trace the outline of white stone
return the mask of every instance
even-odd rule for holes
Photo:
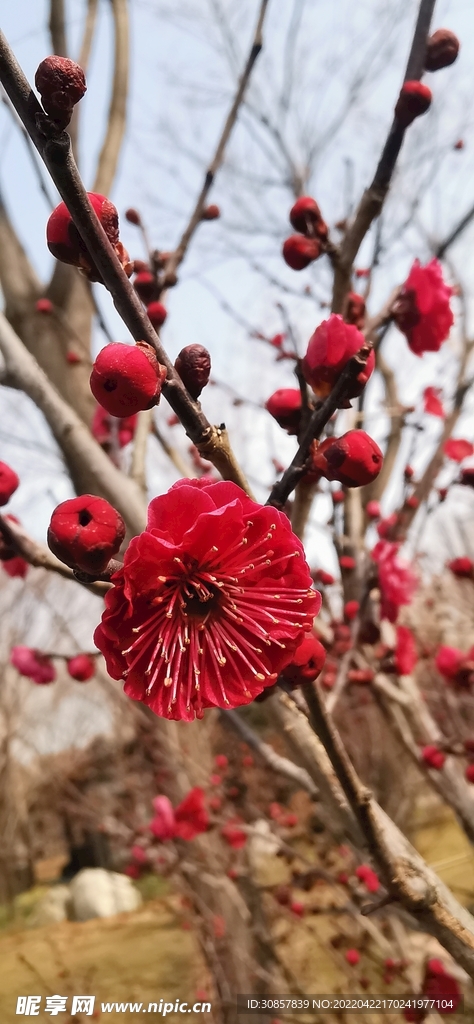
[[[103,918],[137,909],[142,903],[141,895],[127,876],[100,868],[85,868],[74,877],[70,884],[70,889],[72,905],[72,916],[74,920],[83,921],[98,917]]]
[[[58,885],[52,887],[38,903],[34,909],[28,921],[29,926],[34,927],[40,927],[44,925],[60,922],[68,918],[71,898],[68,885]]]

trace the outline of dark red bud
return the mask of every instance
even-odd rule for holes
[[[208,382],[211,369],[211,359],[208,350],[203,346],[196,344],[191,344],[182,349],[175,362],[175,368],[189,393],[195,399],[197,399]]]
[[[456,35],[450,30],[441,28],[436,31],[428,40],[425,61],[425,70],[432,72],[437,71],[454,63],[457,58],[460,47],[460,42]]]
[[[75,105],[79,102],[87,90],[84,71],[78,64],[68,58],[56,55],[51,55],[43,60],[38,67],[35,77],[35,85],[40,94],[43,107],[46,112],[54,121],[58,122],[58,127],[64,128],[68,125]]]
[[[136,226],[141,226],[141,220],[139,212],[135,208],[130,208],[126,210],[125,217],[128,222]]]
[[[200,219],[208,221],[218,219],[220,216],[220,211],[219,207],[215,204],[211,204],[204,208]]]
[[[319,240],[315,238],[306,238],[301,235],[294,235],[286,239],[283,245],[282,251],[283,257],[288,266],[295,270],[299,271],[305,268],[321,255],[321,246]]]
[[[395,116],[401,127],[406,128],[419,116],[425,113],[429,108],[431,104],[432,98],[431,90],[421,82],[417,81],[406,81],[402,87],[395,109]]]

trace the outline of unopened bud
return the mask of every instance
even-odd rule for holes
[[[419,116],[423,114],[429,109],[432,99],[432,94],[430,89],[422,83],[416,80],[405,82],[401,89],[395,109],[395,116],[401,127],[406,128]]]
[[[126,210],[125,217],[128,222],[136,226],[141,226],[141,220],[139,212],[135,208],[130,208]]]
[[[458,56],[460,45],[459,39],[451,30],[442,28],[436,31],[428,40],[425,61],[425,69],[430,72],[437,71],[454,63]]]
[[[196,344],[191,344],[182,349],[177,358],[174,365],[176,370],[192,398],[197,399],[208,382],[211,369],[211,359],[208,350],[203,346]]]

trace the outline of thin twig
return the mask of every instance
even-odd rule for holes
[[[48,549],[31,538],[21,526],[0,515],[0,533],[8,546],[14,549],[18,556],[22,557],[30,566],[43,568],[58,574],[66,579],[76,581],[73,571],[56,558]],[[86,583],[81,583],[90,591],[103,597],[109,588],[106,583],[98,582]]]
[[[361,244],[373,221],[380,213],[390,186],[392,175],[404,140],[405,130],[396,119],[394,119],[384,146],[372,183],[364,192],[353,220],[348,229],[341,245],[335,271],[332,308],[334,312],[341,312],[346,294],[349,289],[352,266]],[[403,81],[419,80],[423,73],[427,39],[436,0],[420,0],[419,8],[410,53]]]
[[[257,24],[248,58],[244,69],[213,158],[206,172],[203,185],[188,224],[175,251],[171,254],[164,271],[164,282],[166,287],[167,281],[175,272],[185,256],[190,242],[202,218],[202,213],[210,190],[214,181],[216,174],[223,162],[228,141],[237,119],[238,113],[245,95],[252,71],[263,45],[262,29],[269,0],[261,0]]]
[[[225,726],[230,727],[239,734],[242,738],[262,759],[272,770],[290,779],[306,790],[313,799],[318,799],[319,792],[313,781],[307,772],[288,759],[280,755],[268,744],[261,740],[257,733],[250,727],[236,711],[228,711],[224,710],[220,712],[221,720]]]
[[[92,191],[101,193],[108,194],[114,178],[125,129],[126,121],[126,109],[128,89],[129,63],[129,40],[128,9],[127,0],[111,0],[110,5],[113,17],[115,35],[114,70],[111,99],[108,115],[107,128],[99,159]]]
[[[117,310],[136,341],[145,340],[155,349],[159,362],[167,368],[167,378],[163,385],[163,392],[202,456],[210,460],[225,479],[232,480],[250,494],[250,488],[232,452],[224,425],[213,427],[202,412],[200,405],[191,398],[175,370],[120,263],[90,203],[72,154],[69,137],[65,131],[53,138],[45,138],[38,126],[37,115],[44,119],[44,115],[4,35],[0,32],[0,77],[4,87],[48,169],[63,199],[95,265],[112,296]]]
[[[138,413],[137,424],[133,440],[132,455],[129,475],[140,487],[146,493],[147,488],[146,471],[146,462],[147,444],[153,420],[153,410],[144,410]]]

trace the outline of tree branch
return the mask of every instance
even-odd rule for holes
[[[68,57],[67,48],[65,23],[64,0],[50,0],[50,7],[49,28],[53,50],[54,54],[64,57]]]
[[[0,533],[8,545],[12,547],[17,553],[21,557],[33,567],[39,567],[56,573],[64,578],[75,582],[79,582],[91,592],[103,597],[110,587],[104,582],[91,582],[87,583],[79,579],[74,575],[73,570],[57,559],[48,549],[31,538],[21,526],[0,515]]]
[[[313,799],[317,799],[319,794],[318,790],[313,781],[305,769],[301,768],[288,759],[276,753],[272,746],[264,742],[253,729],[251,729],[241,716],[235,711],[221,710],[220,715],[221,720],[225,726],[234,730],[262,759],[272,770],[296,783],[300,787],[306,790]]]
[[[322,742],[349,806],[354,814],[387,889],[398,902],[415,917],[421,927],[436,938],[462,967],[474,979],[474,919],[455,899],[451,892],[429,867],[393,822],[377,803],[370,792],[360,781],[347,755],[341,740],[326,711],[317,685],[307,684],[304,689],[310,710],[312,727]],[[295,708],[291,715],[298,720],[300,732],[307,742],[311,727]],[[308,759],[305,765],[310,772]]]
[[[335,271],[332,310],[341,313],[345,297],[350,287],[350,280],[353,263],[361,244],[373,221],[380,214],[389,189],[393,172],[405,137],[405,130],[394,118],[372,182],[363,195],[353,220],[348,229],[341,245]],[[423,73],[427,39],[436,0],[420,0],[417,20],[405,73],[404,81],[420,79]]]
[[[280,509],[283,508],[289,496],[303,476],[306,463],[309,455],[311,442],[320,436],[326,424],[333,414],[341,405],[352,389],[354,382],[366,364],[370,351],[370,346],[364,346],[359,353],[349,360],[335,385],[327,398],[312,414],[297,451],[291,463],[280,480],[274,486],[266,503]]]
[[[204,458],[208,458],[226,479],[232,480],[249,493],[250,489],[231,451],[225,429],[212,427],[201,410],[200,404],[191,399],[151,324],[106,235],[90,203],[71,152],[69,137],[65,131],[53,138],[46,139],[38,127],[37,115],[43,113],[4,35],[0,32],[0,78],[52,177],[90,254],[94,264],[112,295],[117,310],[136,341],[145,340],[155,349],[159,362],[167,368],[167,378],[163,385],[163,393],[183,424],[189,436]]]
[[[205,179],[189,222],[175,251],[171,254],[164,271],[164,282],[166,287],[167,281],[174,273],[184,258],[191,240],[202,218],[202,213],[210,190],[213,184],[216,174],[223,162],[228,141],[237,120],[238,113],[244,97],[252,71],[263,45],[262,29],[269,0],[261,0],[257,24],[248,58],[244,69],[213,158],[206,172]]]
[[[115,175],[126,124],[126,109],[128,89],[129,59],[129,34],[127,0],[111,0],[115,34],[114,71],[111,96],[106,133],[100,154],[92,191],[107,195],[112,185]]]

